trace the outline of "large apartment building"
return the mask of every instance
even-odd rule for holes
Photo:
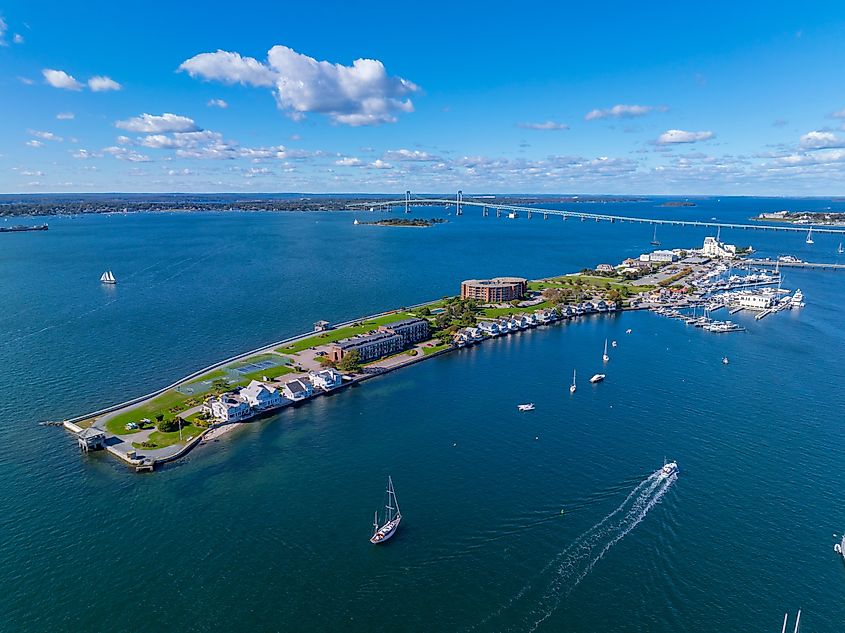
[[[519,277],[502,277],[486,280],[464,280],[461,285],[461,299],[474,299],[484,303],[501,303],[520,298],[525,295],[527,288],[527,280]]]
[[[329,351],[329,357],[335,362],[339,361],[348,353],[353,350],[357,350],[361,362],[367,362],[398,352],[415,343],[427,339],[430,331],[428,321],[417,318],[409,318],[380,326],[375,334],[359,336],[333,344]]]

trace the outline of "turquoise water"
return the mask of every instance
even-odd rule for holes
[[[151,476],[137,476],[101,453],[82,459],[67,433],[35,422],[72,415],[154,389],[202,365],[309,328],[316,319],[338,320],[454,293],[463,278],[508,274],[543,277],[647,251],[652,231],[644,226],[463,216],[427,230],[352,226],[353,214],[148,214],[52,219],[50,232],[6,235],[0,245],[0,466],[0,566],[3,631],[122,631],[127,629],[361,631],[380,627],[411,631],[778,631],[785,611],[803,610],[803,631],[839,632],[845,623],[845,567],[832,553],[833,535],[845,529],[840,492],[843,488],[842,307],[845,273],[787,271],[783,285],[804,290],[808,307],[756,321],[741,316],[749,332],[718,337],[648,313],[629,313],[540,328],[447,355],[289,410],[228,436]],[[693,209],[655,209],[651,203],[601,205],[604,211],[737,221],[767,209],[837,207],[829,201],[705,200]],[[721,236],[771,255],[787,253],[818,261],[836,261],[837,239],[819,234],[810,248],[801,237],[734,231]],[[367,541],[388,472],[392,474],[405,519],[397,537],[382,548]],[[705,231],[666,227],[657,236],[668,248],[701,244]],[[665,457],[679,460],[678,480],[657,486],[647,479]],[[606,336],[616,340],[604,384],[590,387]],[[104,289],[97,280],[104,269],[112,269],[121,283]],[[516,403],[535,401],[536,412],[519,414]],[[578,369],[579,390],[568,394],[572,369]]]

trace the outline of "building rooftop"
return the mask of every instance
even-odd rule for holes
[[[344,350],[354,349],[361,346],[377,342],[381,340],[386,340],[394,337],[398,337],[398,335],[390,332],[379,332],[374,334],[364,335],[336,343],[337,346]]]

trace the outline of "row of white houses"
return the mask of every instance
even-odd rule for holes
[[[285,383],[280,389],[273,385],[265,382],[253,380],[247,386],[208,400],[203,406],[204,411],[220,422],[234,422],[249,419],[258,413],[271,410],[309,398],[316,392],[328,392],[342,385],[342,375],[334,369],[327,368],[310,372],[307,378],[294,379]]]

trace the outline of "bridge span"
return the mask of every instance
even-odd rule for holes
[[[810,230],[810,225],[797,226],[756,223],[751,224],[708,221],[669,219],[663,218],[647,218],[601,213],[543,208],[539,207],[501,204],[490,201],[478,201],[464,198],[460,191],[455,199],[443,198],[411,198],[410,192],[406,192],[406,198],[399,200],[380,200],[353,204],[349,207],[382,209],[399,208],[409,213],[412,206],[440,205],[455,206],[457,215],[462,215],[465,206],[481,209],[482,214],[485,218],[494,212],[498,218],[504,213],[518,217],[523,214],[530,220],[535,214],[547,219],[551,216],[561,217],[565,220],[572,219],[584,221],[619,223],[633,223],[690,227],[805,233]],[[845,228],[836,228],[820,225],[812,225],[812,233],[845,235]]]

